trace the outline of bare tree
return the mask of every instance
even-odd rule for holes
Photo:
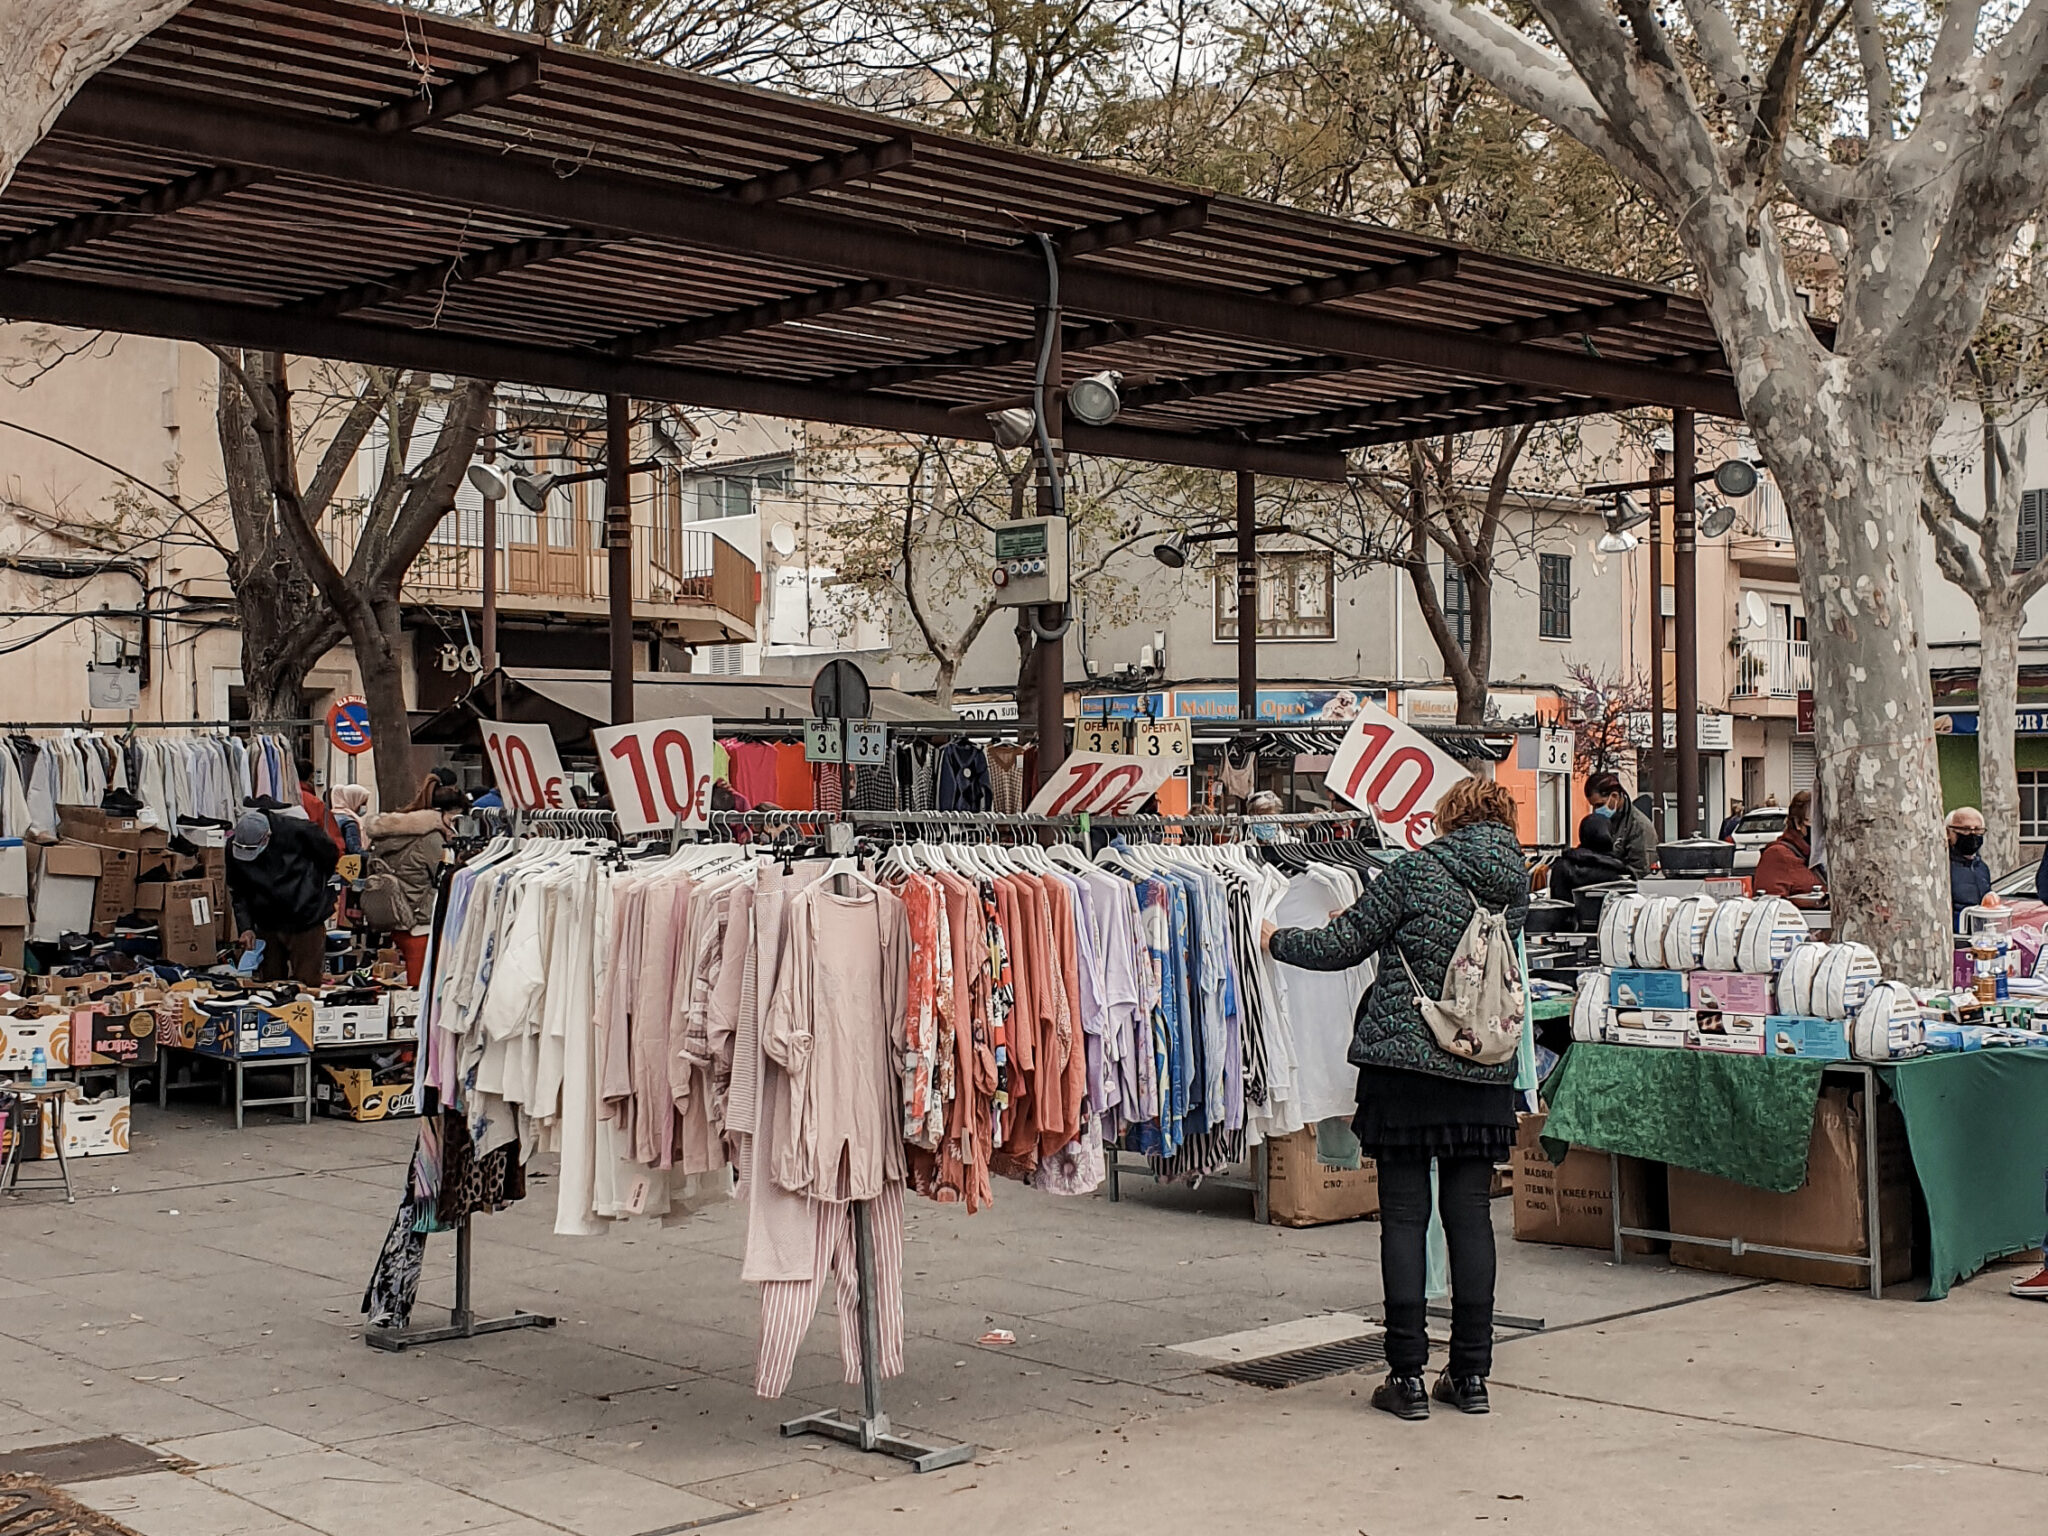
[[[1565,131],[1657,200],[1676,229],[1731,363],[1746,420],[1787,498],[1812,628],[1822,796],[1829,830],[1831,883],[1844,934],[1871,942],[1891,974],[1932,981],[1948,966],[1940,820],[1917,557],[1924,462],[1947,406],[1950,375],[1979,322],[1997,268],[2048,189],[2048,0],[1987,19],[1981,0],[1957,0],[1932,17],[1880,17],[1875,0],[1798,0],[1771,27],[1702,0],[1662,9],[1631,0],[1534,0],[1524,21],[1468,0],[1395,0],[1422,28],[1511,99]],[[1832,152],[1809,135],[1801,115],[1810,62],[1854,48],[1865,128],[1863,144]],[[1780,228],[1787,212],[1826,231],[1841,275],[1840,310],[1832,334],[1815,332]]]
[[[368,369],[354,390],[317,398],[312,413],[295,413],[285,357],[275,353],[222,351],[219,425],[237,541],[230,571],[243,617],[244,676],[255,718],[297,714],[305,672],[343,637],[354,651],[374,734],[380,800],[388,807],[405,803],[416,790],[404,685],[400,589],[413,562],[454,502],[456,485],[474,451],[493,386],[466,380],[444,394],[427,375]],[[352,553],[340,564],[323,537],[323,523],[336,520],[335,491],[374,427],[383,427],[386,448],[377,480],[356,510]],[[300,459],[318,437],[307,428],[339,411],[317,452],[311,479],[301,478]],[[415,431],[438,415],[433,447],[409,468]]]
[[[136,42],[179,12],[188,0],[0,0],[0,79],[8,82],[6,92],[0,92],[0,193],[5,191],[22,159],[51,128],[67,103],[93,75],[125,54]]]
[[[1581,778],[1627,766],[1633,771],[1637,764],[1636,723],[1649,716],[1654,698],[1648,679],[1605,675],[1585,664],[1574,664],[1567,668],[1570,685],[1563,696],[1569,722],[1574,733],[1574,765]]]

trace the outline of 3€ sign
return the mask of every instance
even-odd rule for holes
[[[576,808],[574,791],[564,774],[550,730],[543,724],[510,724],[480,719],[482,738],[501,795],[507,807],[527,812]]]
[[[1359,709],[1326,774],[1325,788],[1371,814],[1392,843],[1414,850],[1435,838],[1434,810],[1445,791],[1467,775],[1467,770],[1412,728],[1371,703],[1360,700]]]
[[[601,728],[592,732],[622,833],[646,833],[680,826],[700,829],[709,826],[713,755],[712,716],[674,718]]]

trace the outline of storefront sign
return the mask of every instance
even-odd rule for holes
[[[1979,712],[1975,709],[1937,711],[1934,726],[1936,735],[1975,735],[1979,733]],[[2014,734],[2021,736],[2035,736],[2048,735],[2048,708],[2037,708],[2016,709],[2014,716]]]
[[[1733,749],[1733,716],[1702,713],[1696,717],[1696,750],[1706,753],[1722,753]],[[1630,714],[1625,720],[1629,743],[1646,748],[1651,742],[1653,716],[1646,712]],[[1664,750],[1671,751],[1676,749],[1676,718],[1674,712],[1667,711],[1664,718]]]
[[[537,724],[513,724],[480,719],[479,728],[501,797],[508,808],[527,812],[576,808],[575,795],[560,764],[558,752],[548,726]]]
[[[1142,717],[1161,718],[1171,713],[1171,696],[1164,692],[1151,692],[1084,696],[1080,701],[1080,714],[1083,719],[1125,720]]]
[[[622,832],[629,834],[652,832],[678,826],[700,829],[708,825],[713,748],[711,716],[666,719],[598,729],[592,732]]]
[[[1028,808],[1029,814],[1054,816],[1086,813],[1096,815],[1123,815],[1132,813],[1164,784],[1175,766],[1170,758],[1146,760],[1124,755],[1077,753],[1069,755],[1040,788]]]
[[[1346,722],[1357,716],[1361,702],[1384,705],[1385,691],[1348,688],[1303,689],[1260,688],[1257,692],[1257,719],[1281,723],[1303,723],[1320,720]],[[1170,714],[1193,719],[1239,717],[1238,691],[1234,688],[1178,689],[1172,693]]]
[[[1484,724],[1490,728],[1537,729],[1546,704],[1555,713],[1555,699],[1535,692],[1493,690],[1488,695]],[[1458,704],[1456,691],[1445,689],[1403,690],[1400,701],[1402,718],[1414,725],[1453,725],[1457,724]]]
[[[1797,694],[1795,728],[1796,734],[1811,735],[1815,729],[1815,701],[1813,689],[1802,689]]]
[[[1434,807],[1451,786],[1467,776],[1467,770],[1416,731],[1375,706],[1366,703],[1344,739],[1323,782],[1331,792],[1371,813],[1391,840],[1412,850],[1434,839]]]
[[[1001,721],[1015,721],[1019,719],[1018,707],[1014,698],[974,698],[962,700],[956,699],[952,706],[955,716],[964,720]]]

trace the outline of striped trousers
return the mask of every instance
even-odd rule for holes
[[[755,1389],[760,1398],[777,1398],[787,1389],[797,1351],[813,1319],[829,1274],[836,1276],[836,1306],[846,1383],[862,1383],[858,1264],[853,1204],[816,1200],[815,1268],[811,1279],[764,1282]],[[878,1322],[880,1374],[886,1379],[904,1371],[903,1274],[904,1227],[903,1184],[891,1181],[870,1205],[874,1271],[874,1300]]]

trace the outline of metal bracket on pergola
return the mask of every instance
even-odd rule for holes
[[[1320,479],[1342,478],[1347,448],[1644,405],[1736,416],[1735,392],[1704,310],[1691,296],[1470,250],[1400,232],[981,143],[903,121],[568,49],[366,0],[197,0],[83,89],[0,198],[0,314],[917,434],[986,437],[976,406],[1027,390],[1046,278],[1035,234],[1049,235],[1061,260],[1061,353],[1067,377],[1113,367],[1127,378],[1122,416],[1110,427],[1065,426],[1068,451]]]

